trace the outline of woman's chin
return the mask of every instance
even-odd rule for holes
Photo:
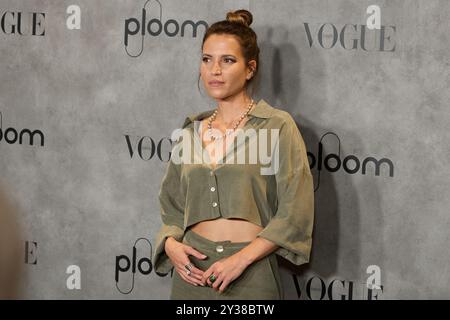
[[[211,98],[218,99],[222,99],[228,96],[226,92],[220,89],[216,88],[215,88],[211,90],[208,90],[208,94]]]

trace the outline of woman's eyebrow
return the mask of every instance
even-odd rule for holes
[[[235,58],[235,56],[231,54],[223,54],[225,55],[221,55],[221,57],[231,57]],[[205,53],[202,55],[205,56],[212,57],[212,55]]]

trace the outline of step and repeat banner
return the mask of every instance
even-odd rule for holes
[[[186,0],[0,0],[0,183],[8,201],[17,205],[14,217],[20,225],[19,258],[22,298],[29,299],[168,299],[172,274],[155,274],[151,258],[155,237],[160,225],[158,190],[170,155],[172,130],[180,127],[187,115],[217,107],[198,83],[202,38],[208,25],[225,18],[227,11],[244,8],[252,12],[261,52],[261,78],[253,99],[264,99],[273,106],[287,111],[294,117],[305,140],[315,184],[315,217],[313,249],[309,265],[295,266],[279,258],[287,299],[311,300],[409,299],[450,298],[450,255],[448,251],[450,216],[449,142],[450,60],[450,0],[425,0],[370,1],[360,0],[256,0],[250,1]],[[13,240],[3,239],[2,247],[13,246]]]

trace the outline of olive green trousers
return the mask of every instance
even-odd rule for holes
[[[185,281],[179,276],[178,272],[174,271],[173,276],[170,298],[176,300],[225,300],[229,299],[242,300],[276,300],[283,299],[283,290],[275,253],[273,253],[248,266],[239,277],[229,284],[227,288],[221,293],[208,286],[195,286]],[[191,263],[201,270],[206,271],[214,262],[232,255],[248,245],[251,242],[212,241],[203,237],[188,229],[185,234],[182,242],[194,248],[208,257],[202,260],[190,256]]]

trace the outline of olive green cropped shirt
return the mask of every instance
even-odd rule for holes
[[[164,249],[165,241],[170,235],[180,242],[187,228],[201,221],[221,218],[241,218],[260,226],[264,229],[257,235],[271,241],[280,247],[274,252],[297,265],[307,263],[310,256],[314,215],[314,193],[313,180],[310,170],[304,140],[294,120],[288,112],[272,107],[262,98],[248,114],[248,120],[241,130],[252,129],[258,132],[262,129],[278,129],[278,136],[268,139],[273,158],[275,146],[278,150],[278,159],[271,162],[273,174],[262,173],[261,169],[270,166],[259,161],[240,164],[224,162],[219,162],[214,167],[207,163],[171,161],[178,156],[183,155],[183,141],[201,144],[200,136],[197,130],[201,120],[211,115],[214,110],[208,110],[187,117],[181,129],[188,133],[188,139],[185,135],[175,143],[160,186],[159,197],[162,226],[156,238],[153,259],[155,271],[159,274],[167,274],[173,267]],[[235,143],[225,154],[248,151],[250,144]],[[190,155],[195,158],[196,150],[192,148]]]

